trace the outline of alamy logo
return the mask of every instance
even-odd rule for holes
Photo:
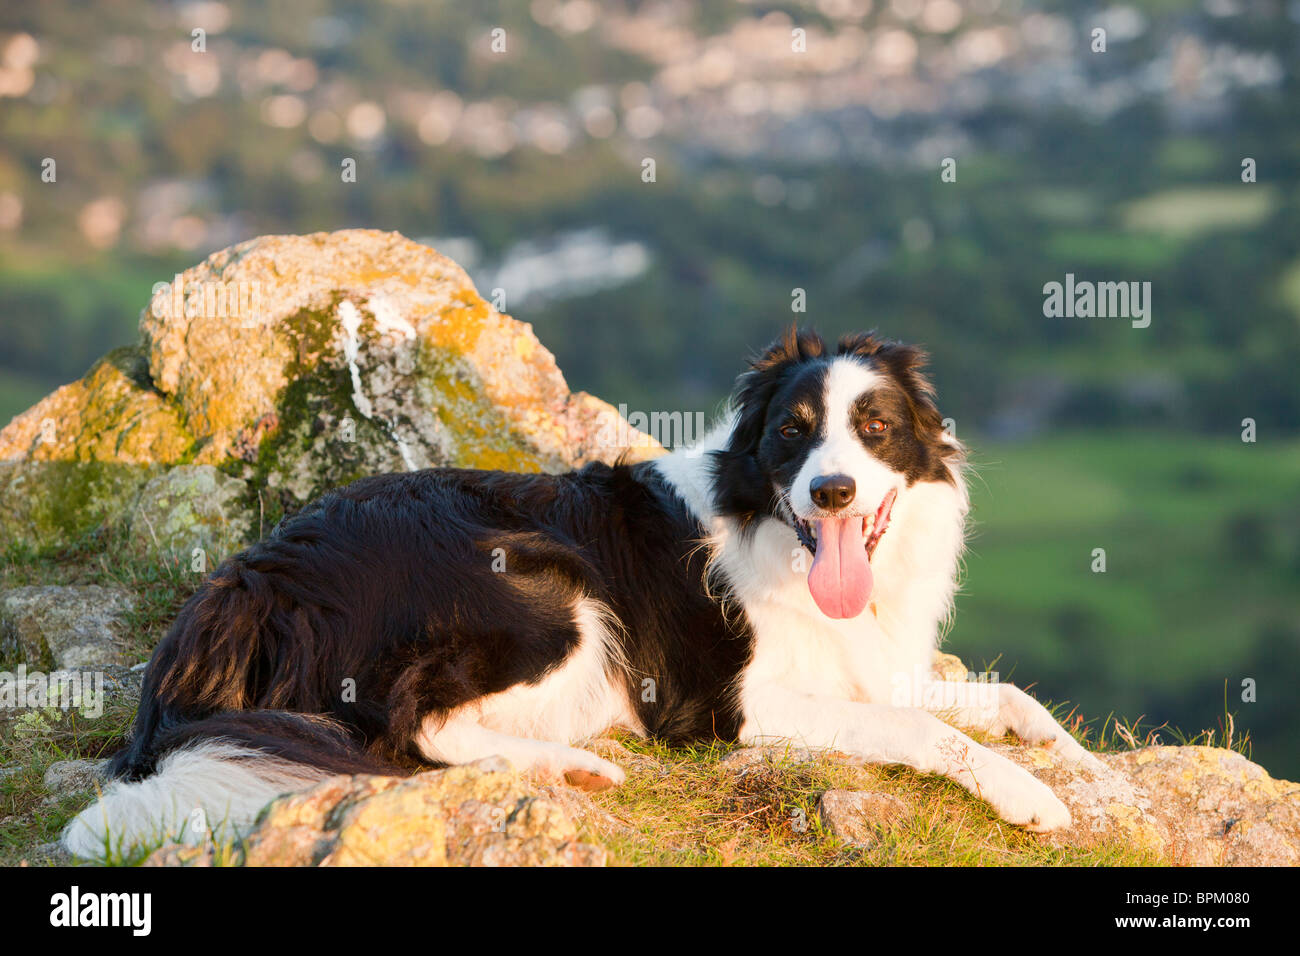
[[[38,671],[28,672],[25,664],[19,664],[15,672],[0,671],[0,709],[37,709],[52,708],[66,711],[76,708],[84,717],[101,717],[104,709],[104,672],[61,670],[48,674]]]
[[[1043,315],[1050,318],[1066,317],[1071,318],[1129,318],[1133,328],[1147,328],[1151,321],[1151,282],[1108,282],[1076,281],[1073,273],[1067,273],[1064,284],[1054,281],[1046,283],[1043,287],[1044,300]]]
[[[230,318],[238,319],[242,328],[255,328],[260,321],[262,314],[262,290],[260,281],[194,281],[183,283],[181,275],[177,274],[171,283],[160,282],[155,284],[150,309],[156,318],[194,318],[199,317],[223,319]]]
[[[603,425],[597,439],[599,446],[609,448],[651,448],[657,443],[667,449],[691,447],[705,435],[707,422],[703,412],[659,411],[650,412],[630,411],[627,404],[618,405],[619,417],[616,423]],[[693,457],[699,454],[699,449],[689,448],[686,455]]]
[[[82,893],[77,885],[73,885],[69,893],[56,893],[51,898],[50,925],[56,927],[131,927],[134,936],[148,936],[151,930],[151,893]]]
[[[987,717],[996,717],[1000,704],[1000,691],[999,674],[993,671],[978,673],[968,672],[966,681],[935,680],[927,668],[917,668],[910,675],[904,671],[894,672],[892,679],[891,705],[898,707],[919,708],[934,711],[956,709],[969,710]]]

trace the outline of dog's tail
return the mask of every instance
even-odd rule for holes
[[[155,725],[155,734],[140,736],[108,766],[109,775],[123,778],[108,785],[95,803],[81,813],[65,828],[61,842],[75,856],[92,859],[121,858],[140,849],[175,841],[196,844],[212,839],[219,844],[246,834],[265,805],[281,794],[306,788],[333,775],[348,773],[401,773],[399,769],[372,757],[345,727],[328,717],[277,711],[246,711],[221,714],[169,728]],[[141,739],[148,740],[148,753],[141,750]]]

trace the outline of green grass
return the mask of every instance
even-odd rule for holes
[[[98,528],[65,548],[41,550],[10,544],[0,554],[0,588],[47,585],[95,585],[125,588],[136,596],[136,607],[127,617],[128,650],[136,662],[146,661],[182,604],[199,587],[201,575],[191,572],[181,559],[159,560],[139,556],[128,546],[124,528]]]
[[[949,780],[899,767],[859,767],[825,758],[810,763],[792,756],[740,772],[722,761],[734,748],[724,745],[682,749],[622,735],[618,744],[634,758],[616,754],[630,771],[625,785],[593,796],[591,801],[607,815],[585,825],[608,849],[612,865],[983,866],[1014,865],[1155,865],[1159,859],[1117,843],[1086,849],[1062,847],[999,820],[989,807]],[[822,827],[816,810],[822,793],[831,788],[885,792],[903,800],[908,807],[865,847],[847,844]]]
[[[51,797],[43,785],[43,775],[51,764],[62,760],[105,757],[120,746],[134,716],[134,708],[109,704],[98,718],[84,718],[75,711],[30,711],[14,719],[0,720],[0,764],[22,768],[16,773],[0,778],[0,866],[11,866],[28,857],[35,846],[57,840],[64,825],[89,802],[87,795],[75,795],[59,798]]]
[[[10,720],[0,713],[0,765],[22,767],[20,772],[0,779],[0,865],[14,865],[28,856],[34,846],[55,840],[64,825],[90,801],[84,794],[50,802],[41,778],[50,765],[58,760],[105,757],[121,746],[135,714],[134,707],[109,702],[100,718],[86,718],[73,711],[28,712]],[[125,545],[121,529],[102,529],[65,548],[40,552],[11,545],[0,556],[0,588],[34,585],[73,584],[128,588],[138,597],[135,609],[127,616],[128,654],[133,661],[145,661],[185,600],[199,584],[199,577],[178,565],[132,557]],[[0,660],[0,670],[17,662]]]

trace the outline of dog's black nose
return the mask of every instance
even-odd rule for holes
[[[826,511],[835,512],[849,505],[855,497],[856,487],[853,478],[844,474],[833,474],[813,479],[810,484],[810,494],[815,504]]]

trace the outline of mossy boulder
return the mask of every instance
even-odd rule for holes
[[[109,353],[81,380],[56,391],[0,431],[0,541],[39,549],[64,544],[104,524],[121,524],[142,542],[141,518],[166,498],[169,532],[160,550],[221,537],[241,512],[264,526],[326,490],[368,474],[444,465],[558,472],[591,461],[654,454],[658,447],[620,421],[614,408],[588,394],[571,393],[554,360],[527,325],[500,313],[479,296],[463,269],[436,251],[391,232],[350,230],[304,236],[264,236],[218,252],[156,294],[140,318],[141,343]],[[217,519],[202,497],[218,485],[222,518]],[[173,468],[192,466],[213,469],[164,478]],[[615,445],[608,436],[619,436],[632,446]],[[243,485],[219,482],[216,471]]]
[[[0,543],[15,541],[34,547],[62,544],[121,514],[132,502],[142,486],[168,466],[184,460],[194,442],[181,423],[177,410],[150,384],[146,355],[139,348],[120,348],[98,361],[82,380],[62,387],[16,418],[0,434]]]
[[[219,559],[254,541],[258,527],[257,516],[248,511],[248,482],[230,476],[209,465],[180,465],[161,473],[143,486],[131,510],[129,528],[131,542],[136,552],[166,554],[180,559],[182,564],[190,564],[197,551],[203,551],[205,566],[209,557]]]

